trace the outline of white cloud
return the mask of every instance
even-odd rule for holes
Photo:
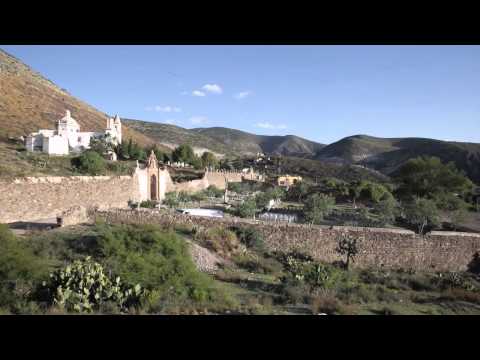
[[[165,106],[155,105],[157,106],[152,106],[146,107],[146,110],[149,111],[164,112],[168,113],[173,112],[177,113],[182,111],[181,108],[172,106]]]
[[[164,121],[164,123],[169,124],[174,124],[175,122],[175,120],[173,119],[168,119]]]
[[[204,91],[216,94],[222,94],[223,92],[223,90],[220,85],[216,84],[205,84],[202,88]]]
[[[257,127],[267,129],[285,129],[288,127],[284,124],[273,124],[269,122],[262,122],[254,124]]]
[[[198,90],[194,90],[192,93],[193,96],[203,97],[206,96],[205,92]]]
[[[193,124],[197,125],[199,124],[203,124],[207,122],[208,120],[209,119],[205,116],[194,116],[189,119],[189,121]]]
[[[239,93],[235,95],[234,94],[234,98],[240,100],[245,98],[251,95],[253,93],[250,91],[244,91]]]

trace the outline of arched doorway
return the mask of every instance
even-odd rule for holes
[[[151,176],[150,187],[150,191],[151,195],[150,199],[155,201],[158,200],[157,197],[157,179],[155,175],[153,175]]]

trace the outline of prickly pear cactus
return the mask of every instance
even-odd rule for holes
[[[44,283],[52,296],[53,303],[63,307],[69,311],[82,312],[91,312],[98,308],[102,303],[108,302],[115,303],[121,310],[125,310],[130,306],[134,306],[139,303],[141,299],[145,294],[145,290],[138,284],[133,287],[129,287],[121,283],[120,277],[112,278],[108,277],[104,272],[102,265],[96,262],[92,261],[91,257],[87,257],[82,261],[78,260],[69,265],[50,274],[50,280],[48,284]]]

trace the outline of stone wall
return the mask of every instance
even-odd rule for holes
[[[88,176],[75,176],[71,177],[29,177],[7,182],[0,181],[0,223],[6,223],[20,221],[30,221],[58,217],[63,212],[76,206],[82,206],[86,208],[97,207],[104,209],[112,207],[118,208],[127,207],[129,199],[136,201],[139,197],[138,179],[134,176],[119,176],[115,177],[103,176],[92,177]]]
[[[209,185],[213,185],[220,189],[225,189],[225,181],[228,180],[228,182],[242,182],[242,178],[243,174],[238,172],[220,172],[214,171],[216,172],[206,172],[205,177],[208,182]]]
[[[228,226],[236,225],[241,227],[253,226],[263,234],[267,248],[271,250],[289,251],[298,250],[308,254],[320,261],[332,262],[342,260],[335,250],[340,236],[350,234],[359,239],[359,252],[353,265],[362,268],[373,266],[378,267],[411,269],[431,271],[461,271],[467,269],[475,254],[480,252],[480,234],[449,232],[432,232],[424,236],[420,236],[411,231],[375,228],[312,226],[297,224],[282,224],[232,218],[215,219],[163,212],[158,210],[131,211],[119,209],[115,210],[94,212],[94,216],[112,223],[159,224],[164,226],[181,225],[194,225],[206,227],[212,227],[221,225]]]

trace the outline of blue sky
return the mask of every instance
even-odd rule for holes
[[[331,143],[343,137],[358,134],[386,137],[424,137],[459,141],[480,142],[480,46],[103,46],[0,46],[3,49],[17,57],[73,95],[107,113],[141,120],[172,123],[184,127],[225,126],[259,134],[276,135],[292,134],[323,143]]]

